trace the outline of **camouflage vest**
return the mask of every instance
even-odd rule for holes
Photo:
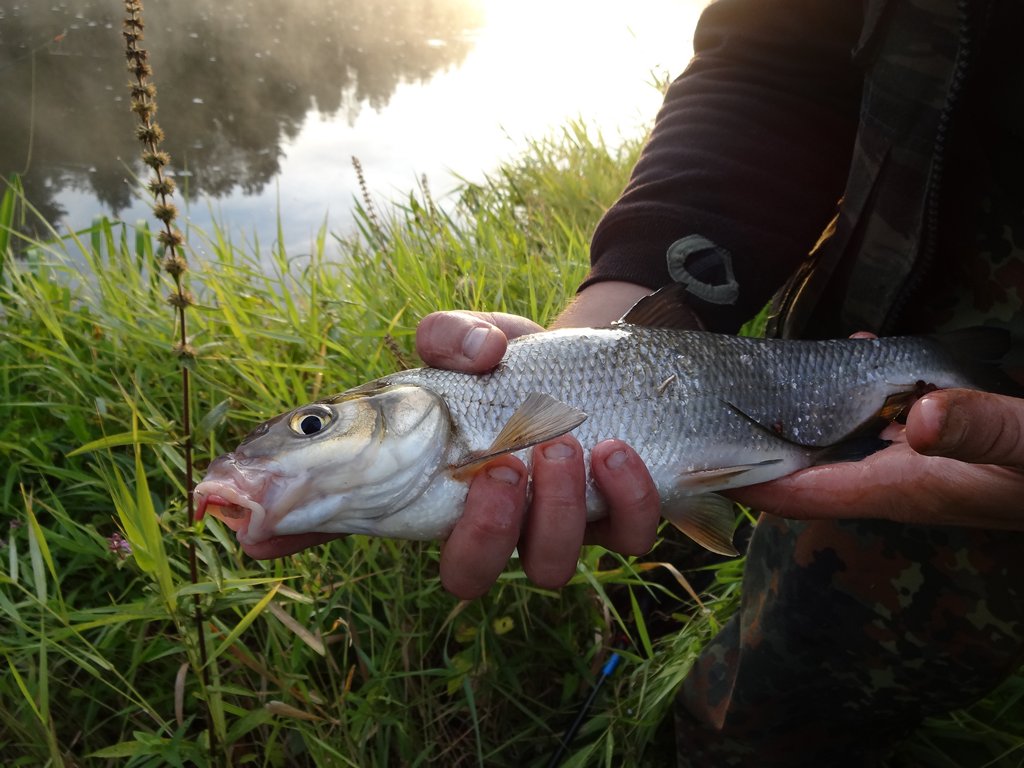
[[[967,0],[866,0],[864,27],[854,55],[865,71],[859,126],[846,188],[838,212],[809,256],[773,299],[766,333],[770,336],[841,336],[858,329],[884,333],[891,327],[934,253],[940,193],[951,119],[963,86],[972,44],[971,10]]]

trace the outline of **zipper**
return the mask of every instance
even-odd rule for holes
[[[933,148],[932,161],[927,184],[920,252],[911,273],[886,316],[880,332],[884,334],[891,332],[893,326],[904,310],[910,298],[922,282],[935,257],[940,219],[940,208],[943,180],[954,113],[966,80],[972,51],[973,37],[972,33],[970,0],[957,0],[957,11],[960,23],[957,45],[957,51],[946,99],[939,117]]]

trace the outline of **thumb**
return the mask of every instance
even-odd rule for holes
[[[483,373],[495,367],[503,356],[507,343],[507,337],[499,328],[479,314],[461,311],[434,312],[421,320],[416,330],[416,345],[419,356],[430,366],[472,373]]]
[[[417,352],[423,361],[431,366],[471,373],[484,373],[494,368],[501,360],[506,350],[508,340],[524,335],[544,331],[543,327],[525,317],[499,312],[475,312],[456,310],[431,313],[421,320],[416,330],[416,342]]]
[[[942,456],[972,463],[983,463],[1024,468],[1024,399],[970,390],[951,389],[930,393],[915,404],[908,415],[906,434],[908,442],[913,449],[925,455]]]

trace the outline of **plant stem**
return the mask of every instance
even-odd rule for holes
[[[162,247],[162,267],[174,280],[174,291],[167,299],[175,309],[179,335],[175,350],[181,362],[182,422],[182,446],[184,455],[187,523],[190,530],[195,522],[194,489],[190,395],[190,366],[196,357],[188,339],[186,309],[195,302],[184,286],[184,274],[188,268],[183,252],[184,237],[172,225],[177,213],[172,201],[175,184],[163,171],[171,158],[159,148],[164,134],[154,120],[157,107],[155,86],[149,81],[152,72],[147,51],[137,45],[143,36],[142,5],[139,0],[125,0],[126,16],[124,27],[128,65],[136,80],[132,86],[132,110],[139,118],[138,136],[143,146],[143,158],[154,174],[148,185],[155,199],[153,214],[164,226],[157,239]],[[197,638],[201,682],[205,690],[209,688],[210,680],[203,613],[200,596],[196,593],[193,597],[195,631]],[[196,546],[191,538],[188,545],[189,576],[193,586],[199,582]],[[212,756],[217,754],[216,735],[211,711],[208,705],[205,712]]]

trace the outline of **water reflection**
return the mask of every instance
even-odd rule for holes
[[[224,195],[236,190],[256,194],[279,172],[283,145],[298,134],[310,109],[328,117],[343,114],[351,124],[365,105],[378,110],[387,104],[399,83],[426,81],[439,71],[459,64],[470,50],[482,17],[478,0],[150,0],[144,5],[148,33],[144,43],[151,53],[160,111],[156,119],[164,127],[182,193],[188,198]],[[0,174],[22,173],[27,196],[50,222],[65,214],[56,198],[65,189],[90,193],[115,214],[132,204],[133,186],[125,183],[126,164],[138,172],[122,50],[120,3],[95,0],[0,0],[0,88],[9,107],[0,114]]]

